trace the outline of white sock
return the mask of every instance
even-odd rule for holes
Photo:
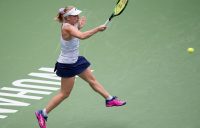
[[[106,100],[110,100],[113,99],[113,96],[109,95],[106,99]]]
[[[44,116],[47,117],[47,113],[45,107],[42,111]]]

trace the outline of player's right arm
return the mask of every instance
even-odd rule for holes
[[[83,32],[82,32],[75,27],[69,24],[64,24],[62,29],[63,33],[68,33],[66,34],[70,36],[68,37],[76,37],[80,39],[86,39],[90,37],[96,33],[100,31],[104,31],[107,27],[105,25],[101,25],[97,27],[87,31]]]

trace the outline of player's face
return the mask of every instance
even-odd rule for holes
[[[79,19],[79,15],[70,15],[69,17],[71,22],[74,24],[78,23]]]

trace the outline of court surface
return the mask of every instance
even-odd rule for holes
[[[84,81],[79,78],[76,79],[76,83],[70,97],[49,114],[48,124],[48,128],[200,128],[200,74],[200,7],[200,0],[130,0],[129,4],[123,14],[115,18],[107,30],[92,37],[86,40],[81,41],[80,54],[85,56],[92,64],[93,72],[97,78],[112,95],[115,95],[127,101],[127,106],[116,108],[106,108],[104,104],[104,99],[94,92]],[[0,7],[0,79],[0,128],[39,128],[35,118],[34,111],[40,108],[44,108],[47,103],[57,92],[59,88],[59,81],[56,77],[48,78],[38,77],[39,73],[53,74],[48,71],[52,69],[59,53],[60,25],[53,20],[56,15],[59,8],[68,5],[74,5],[81,9],[87,18],[87,25],[82,29],[85,31],[98,25],[103,24],[110,15],[113,9],[116,0],[37,0],[32,1],[20,0],[14,2],[10,0],[0,0]],[[31,97],[14,97],[13,95],[18,93],[17,89],[22,91]],[[194,54],[188,54],[186,50],[189,46],[195,48]],[[29,85],[37,85],[39,88],[30,88]],[[19,85],[20,80],[25,87]],[[37,81],[48,82],[42,84]]]

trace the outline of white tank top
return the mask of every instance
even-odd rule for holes
[[[74,37],[72,37],[72,39],[68,41],[64,40],[62,37],[62,35],[60,40],[61,46],[61,51],[59,56],[57,60],[57,62],[61,63],[70,64],[76,63],[77,59],[78,61],[79,51],[79,39]]]

